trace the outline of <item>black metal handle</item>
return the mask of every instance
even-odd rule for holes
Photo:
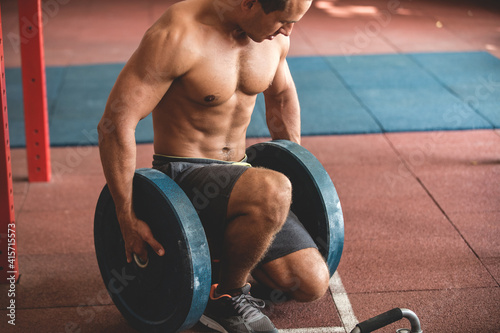
[[[395,308],[358,324],[356,327],[359,328],[359,333],[366,333],[371,332],[377,330],[397,321],[401,320],[403,317],[403,311],[399,308]]]
[[[403,318],[407,318],[410,322],[411,326],[411,333],[422,333],[420,322],[416,314],[412,311],[408,309],[400,308],[395,308],[391,310],[358,324],[350,333],[368,333],[377,330],[395,322]]]

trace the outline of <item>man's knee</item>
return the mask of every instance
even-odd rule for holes
[[[305,275],[303,275],[298,279],[299,283],[299,287],[291,293],[293,298],[298,301],[303,302],[308,302],[316,300],[324,296],[329,286],[329,273],[326,266],[322,266],[316,267]]]
[[[284,175],[280,173],[268,170],[259,181],[257,185],[261,190],[261,202],[259,205],[262,210],[273,219],[284,222],[289,212],[292,196],[292,186],[290,180]]]
[[[231,194],[239,198],[234,198],[234,202],[240,205],[239,209],[239,214],[250,214],[256,216],[257,220],[267,224],[271,224],[276,228],[281,228],[285,221],[289,211],[291,202],[292,190],[291,183],[286,176],[278,172],[271,170],[259,168],[253,168],[246,171],[240,178],[241,183],[236,185],[241,185]]]
[[[328,267],[317,250],[309,249],[304,249],[281,259],[278,259],[261,267],[262,271],[257,271],[254,277],[270,287],[280,290],[288,294],[297,301],[302,302],[308,302],[316,300],[324,296],[329,286],[330,275]]]

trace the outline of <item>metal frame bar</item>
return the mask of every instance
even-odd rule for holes
[[[42,15],[41,0],[19,0],[19,12],[21,51],[22,74],[23,86],[23,94],[27,158],[28,162],[28,173],[30,182],[48,182],[51,178],[50,147],[48,117],[48,111],[46,93],[45,60],[44,60]]]
[[[0,283],[4,283],[11,282],[13,277],[16,282],[19,276],[18,270],[17,253],[15,233],[15,219],[11,159],[9,137],[9,132],[7,106],[5,76],[3,38],[1,22],[1,10],[0,13],[0,107],[1,112],[0,121],[0,137],[3,142],[0,145]]]

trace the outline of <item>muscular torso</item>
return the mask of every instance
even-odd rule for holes
[[[241,160],[244,155],[246,130],[249,124],[257,94],[266,90],[272,82],[278,67],[283,50],[283,44],[276,40],[256,43],[246,38],[235,38],[223,33],[217,26],[209,25],[196,21],[193,17],[193,21],[189,28],[191,35],[189,42],[190,48],[196,59],[192,67],[183,75],[175,79],[166,93],[153,111],[154,137],[155,153],[174,156],[193,157],[201,157],[233,161]]]

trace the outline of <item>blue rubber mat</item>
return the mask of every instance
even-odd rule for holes
[[[302,111],[302,135],[355,134],[412,131],[479,129],[500,128],[500,60],[485,52],[465,52],[461,53],[435,53],[379,55],[316,57],[304,57],[290,58],[288,62],[298,90]],[[108,64],[64,67],[48,67],[46,71],[51,145],[56,146],[97,144],[96,127],[104,109],[108,95],[124,64]],[[11,142],[12,147],[24,147],[24,120],[20,68],[6,69],[7,94]],[[249,137],[268,136],[263,96],[259,95],[248,133]],[[152,122],[150,116],[140,122],[136,132],[137,142],[152,142]]]

